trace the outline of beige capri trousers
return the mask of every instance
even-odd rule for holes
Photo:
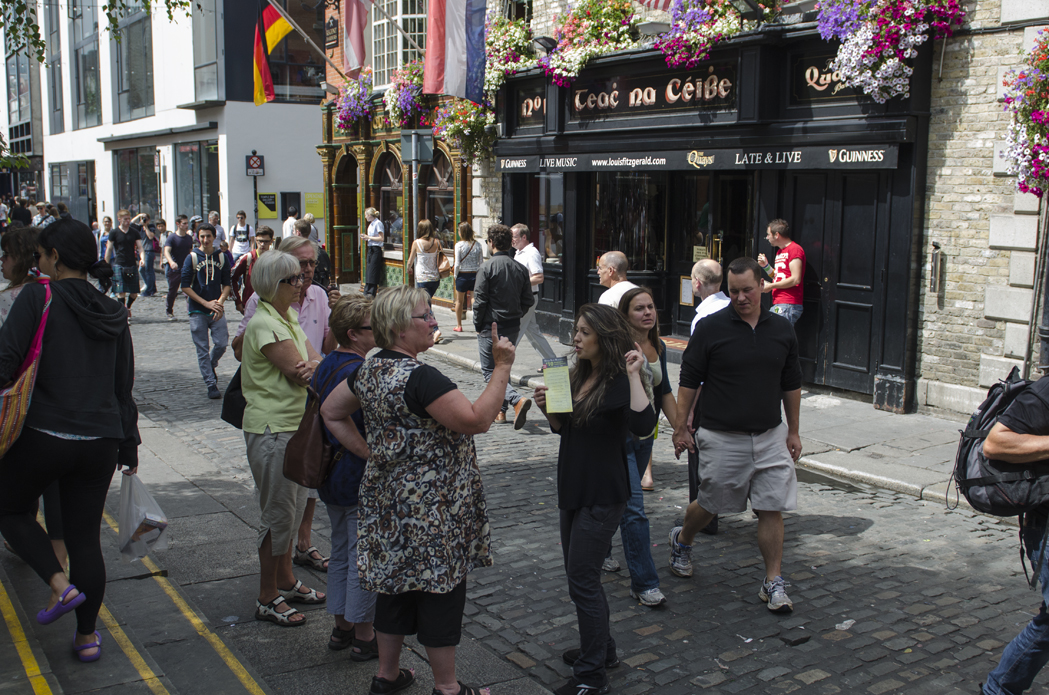
[[[257,545],[260,549],[267,534],[271,534],[272,555],[276,557],[287,553],[296,534],[303,514],[308,496],[308,489],[285,478],[283,474],[283,463],[286,448],[294,432],[272,433],[268,426],[263,434],[245,432],[247,458],[255,482],[261,509],[261,518]]]

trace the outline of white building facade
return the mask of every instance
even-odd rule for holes
[[[259,224],[270,225],[279,234],[290,207],[316,215],[318,229],[324,229],[322,176],[315,148],[318,108],[323,96],[321,62],[294,33],[270,54],[277,100],[257,107],[253,102],[253,45],[258,3],[251,0],[206,0],[195,4],[192,16],[178,15],[171,22],[160,8],[153,16],[141,11],[122,20],[118,38],[108,30],[99,0],[62,0],[37,5],[42,31],[47,41],[47,62],[37,68],[40,98],[37,120],[42,129],[43,181],[36,198],[67,203],[73,216],[84,221],[99,220],[123,208],[165,219],[171,229],[178,214],[203,215],[216,210],[224,227],[233,223],[237,210],[245,210],[250,223],[255,223],[255,179],[247,175],[247,158],[254,151],[265,158],[265,174],[257,179]],[[323,4],[318,12],[303,3],[288,3],[296,21],[322,41]]]

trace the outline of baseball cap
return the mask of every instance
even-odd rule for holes
[[[191,217],[190,216],[189,222],[191,226],[195,223],[199,223],[203,221],[203,218],[199,215],[195,215]]]

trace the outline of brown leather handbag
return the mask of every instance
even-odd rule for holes
[[[306,408],[297,431],[288,442],[283,463],[283,471],[284,477],[304,487],[315,489],[319,487],[327,480],[336,462],[343,452],[343,447],[331,447],[324,434],[322,417],[320,413],[321,397],[311,386],[306,386],[309,396]],[[332,381],[339,374],[337,369],[329,379],[323,390],[326,392]]]

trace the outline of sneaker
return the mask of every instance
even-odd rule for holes
[[[602,564],[602,570],[609,572],[617,572],[622,569],[621,564],[613,557],[610,556],[605,558]]]
[[[654,607],[662,605],[666,603],[666,598],[658,588],[654,588],[637,593],[632,588],[630,591],[630,596],[638,600],[643,606]]]
[[[669,564],[672,573],[680,577],[686,578],[690,578],[693,573],[691,558],[692,546],[678,543],[677,538],[682,527],[678,526],[671,529],[669,536],[670,552]]]
[[[169,312],[167,313],[166,314],[166,319],[169,321],[175,321],[175,317],[173,313]]]
[[[526,416],[531,404],[531,399],[522,398],[514,407],[514,430],[521,430],[526,423]]]
[[[208,386],[208,399],[219,399],[223,397],[217,386]]]
[[[566,665],[572,666],[577,662],[581,654],[581,649],[576,648],[565,651],[562,655],[562,659]],[[606,657],[605,666],[606,669],[610,669],[618,667],[620,665],[620,661],[616,655],[614,655],[610,658]]]
[[[793,611],[793,604],[785,592],[786,583],[780,575],[771,580],[765,579],[759,592],[759,598],[766,603],[769,611],[779,613],[788,613]]]
[[[573,677],[564,685],[554,690],[555,695],[605,695],[611,692],[610,683],[606,680],[603,686],[592,686],[584,684]]]

